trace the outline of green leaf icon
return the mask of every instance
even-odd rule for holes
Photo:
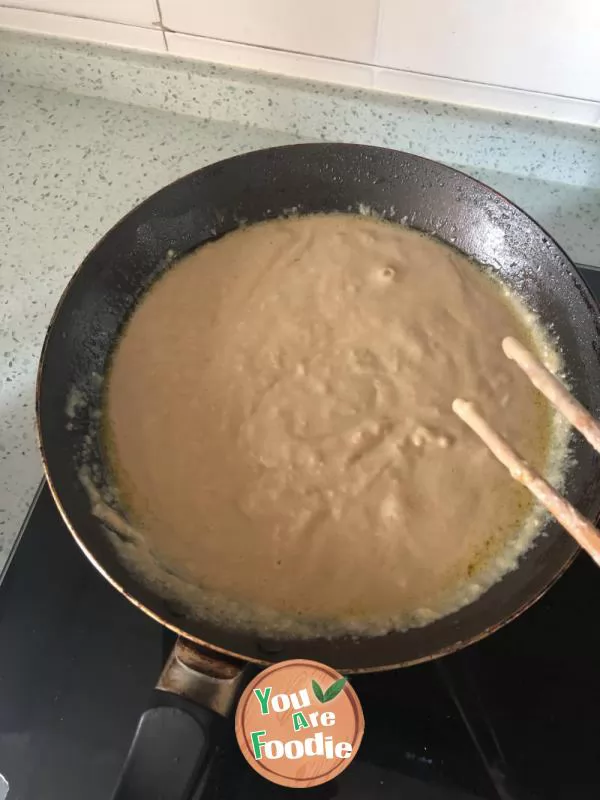
[[[312,679],[312,686],[313,692],[317,700],[322,703],[326,703],[334,699],[342,690],[347,681],[346,677],[342,677],[330,685],[324,693],[322,689],[316,680]]]
[[[320,686],[317,681],[313,679],[312,682],[312,686],[313,692],[316,698],[319,702],[324,703],[325,701],[323,692]]]
[[[343,689],[347,681],[346,677],[342,677],[336,681],[328,687],[324,694],[324,700],[321,702],[328,702],[334,699]]]

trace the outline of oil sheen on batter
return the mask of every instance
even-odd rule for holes
[[[196,615],[221,616],[227,624],[257,627],[267,622],[290,633],[371,632],[423,624],[472,600],[507,568],[491,569],[531,515],[529,497],[450,410],[455,396],[477,401],[481,411],[539,469],[546,465],[551,425],[550,410],[500,348],[501,339],[509,334],[533,347],[530,331],[518,308],[494,282],[464,256],[428,236],[371,218],[337,213],[272,221],[237,230],[183,258],[160,279],[137,307],[116,349],[108,386],[106,427],[112,464],[124,508],[156,558],[171,571],[174,592],[188,597]]]

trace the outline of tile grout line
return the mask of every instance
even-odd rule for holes
[[[70,19],[79,20],[87,22],[98,22],[118,26],[123,26],[127,28],[134,28],[146,30],[157,30],[157,25],[154,23],[149,24],[137,22],[130,22],[119,20],[90,16],[69,12],[69,13],[41,8],[36,8],[17,5],[5,2],[0,2],[0,10],[5,9],[10,11],[23,12],[27,12],[35,15],[39,14],[62,19]],[[48,36],[60,39],[64,38],[58,34],[34,32],[23,29],[3,28],[0,23],[0,31],[11,30],[19,30],[23,33],[36,36]],[[114,46],[108,41],[104,46]]]
[[[484,82],[442,75],[437,73],[421,72],[404,68],[383,66],[366,61],[356,61],[345,58],[315,54],[300,50],[291,50],[279,47],[248,43],[233,39],[223,39],[218,37],[191,33],[163,26],[161,18],[161,25],[164,31],[188,37],[202,41],[221,43],[249,48],[254,50],[293,55],[305,56],[313,59],[348,65],[354,65],[368,67],[377,70],[385,70],[413,77],[446,81],[451,84],[457,84],[487,89],[513,92],[535,98],[545,98],[555,100],[563,100],[589,104],[600,108],[600,100],[552,93],[530,89],[524,89],[514,86]],[[189,57],[185,57],[194,62],[200,60]],[[446,102],[442,100],[437,102]]]
[[[382,0],[378,0],[378,8],[376,29],[373,56],[373,62],[377,61],[379,53],[379,48],[380,36],[382,28],[383,23],[383,19]],[[375,78],[376,74],[374,70],[378,68],[373,64],[374,69],[373,76],[373,85],[375,82]]]
[[[370,86],[359,86],[349,82],[339,81],[332,84],[359,89],[366,89],[393,97],[408,97],[413,99],[460,106],[464,108],[552,121],[566,124],[596,127],[600,121],[600,100],[556,94],[535,90],[452,77],[434,73],[425,73],[403,68],[385,67],[372,63],[310,53],[300,50],[288,50],[278,47],[247,43],[237,40],[189,33],[164,26],[165,38],[167,33],[188,37],[200,43],[206,42],[248,49],[257,53],[261,52],[284,55],[301,56],[312,60],[336,65],[366,67],[372,71]],[[581,107],[590,107],[596,110],[596,116],[593,122],[581,119],[571,119],[565,116],[526,111],[505,105],[490,105],[428,93],[415,93],[411,91],[390,90],[375,85],[376,75],[383,72],[391,73],[409,80],[421,80],[432,86],[446,85],[455,89],[480,90],[499,96],[515,96],[552,103],[569,103]],[[273,75],[308,81],[320,81],[320,78],[306,77],[261,67],[247,67],[225,61],[212,62],[227,67],[262,72]],[[211,60],[189,55],[177,56],[167,47],[167,51],[172,55],[194,62],[211,62]],[[328,79],[321,79],[325,83],[333,83]]]
[[[158,18],[158,25],[161,31],[164,45],[167,53],[169,52],[168,39],[167,41],[166,30],[164,25],[163,18],[162,9],[160,4],[160,0],[154,0],[155,5]]]

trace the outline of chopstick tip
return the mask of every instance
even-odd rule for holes
[[[463,399],[459,398],[455,398],[452,403],[452,409],[456,415],[463,419],[465,414],[473,407],[473,404]]]
[[[514,360],[515,356],[515,352],[521,348],[520,344],[513,336],[509,336],[502,339],[502,348],[505,355],[508,359]]]

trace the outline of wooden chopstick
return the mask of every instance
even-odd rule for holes
[[[514,338],[508,337],[502,340],[502,345],[505,355],[516,363],[533,384],[566,419],[583,435],[596,451],[600,453],[600,425],[580,403],[571,394],[560,381],[539,362],[530,351]]]
[[[473,403],[460,399],[455,399],[452,405],[453,410],[481,439],[500,462],[506,467],[513,478],[523,484],[592,558],[600,567],[600,536],[596,528],[563,497],[550,486],[545,479],[524,460],[511,446],[479,413]]]
[[[515,451],[511,446],[479,413],[473,404],[457,398],[453,404],[453,410],[481,439],[495,456],[509,471],[512,477],[524,485],[594,560],[600,567],[600,534],[593,524],[582,515]],[[516,363],[531,382],[549,401],[586,439],[596,451],[600,453],[600,425],[555,376],[545,368],[535,356],[513,337],[507,337],[501,342],[505,355]]]

